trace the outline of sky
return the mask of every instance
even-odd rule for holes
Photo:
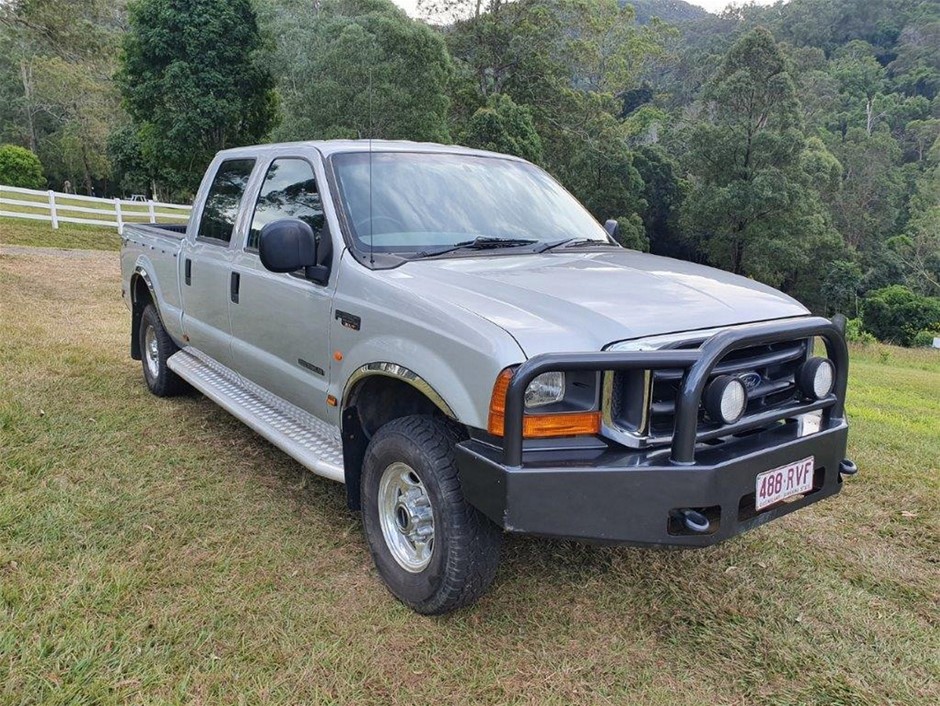
[[[691,4],[700,6],[713,13],[718,13],[728,5],[731,4],[739,5],[744,4],[744,0],[685,0]],[[418,0],[392,0],[396,4],[405,9],[408,14],[412,16],[416,16],[416,7]],[[776,0],[756,0],[756,4],[764,5],[773,3]]]

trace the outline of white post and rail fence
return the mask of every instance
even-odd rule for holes
[[[119,234],[123,234],[124,225],[128,223],[154,223],[158,221],[188,221],[191,206],[143,200],[111,199],[47,191],[0,185],[0,218],[9,218],[37,220],[51,223],[51,228],[58,229],[60,223],[103,226],[117,229]]]

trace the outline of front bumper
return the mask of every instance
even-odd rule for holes
[[[854,464],[844,465],[847,436],[844,406],[849,358],[844,337],[844,319],[831,320],[809,317],[718,332],[696,349],[538,355],[525,362],[514,372],[506,393],[504,434],[501,448],[474,438],[457,446],[457,460],[465,498],[506,531],[616,542],[689,546],[710,545],[839,492],[842,472],[854,472]],[[664,369],[685,369],[677,398],[674,435],[670,447],[644,450],[629,449],[613,444],[568,451],[541,451],[523,440],[524,393],[531,380],[548,371]],[[716,432],[698,429],[701,398],[712,372],[727,356],[750,345],[769,344],[815,337],[822,337],[836,373],[832,394],[818,401],[799,401],[746,416]],[[810,457],[815,459],[814,489],[802,496],[756,512],[754,500],[756,474]],[[691,511],[707,517],[707,531],[697,531],[682,519]]]
[[[818,431],[805,435],[802,424],[796,420],[765,431],[699,451],[694,465],[678,466],[669,462],[668,452],[600,451],[591,460],[558,460],[559,452],[527,454],[526,466],[511,467],[502,464],[500,450],[477,440],[465,441],[457,447],[458,466],[465,498],[508,532],[644,545],[709,546],[841,491],[840,465],[846,454],[847,426],[843,420],[830,422]],[[802,497],[755,512],[754,497],[756,474],[811,456],[816,460],[813,490]],[[689,532],[674,513],[683,507],[701,510],[711,522],[708,533]]]

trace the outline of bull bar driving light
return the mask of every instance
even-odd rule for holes
[[[835,377],[835,370],[832,361],[823,357],[811,357],[801,367],[797,376],[797,383],[801,392],[807,397],[818,400],[824,399],[833,391]]]
[[[728,375],[721,375],[713,380],[706,389],[704,396],[705,408],[710,418],[723,424],[731,424],[739,420],[745,412],[748,400],[746,388],[742,381],[735,377]]]

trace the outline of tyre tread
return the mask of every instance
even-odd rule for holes
[[[163,325],[159,313],[153,304],[147,304],[142,315],[139,334],[141,338],[141,347],[142,353],[141,360],[144,371],[144,378],[151,392],[158,397],[168,397],[177,396],[186,392],[189,388],[188,384],[167,366],[167,360],[180,349],[168,334]],[[143,335],[148,324],[153,326],[156,336],[160,353],[159,361],[159,373],[157,379],[152,381],[147,374],[146,358],[143,349],[144,344]]]
[[[427,457],[436,475],[446,506],[440,514],[444,522],[448,523],[451,548],[446,559],[447,564],[443,573],[444,579],[438,591],[428,600],[419,604],[409,603],[418,612],[429,615],[451,612],[476,601],[486,592],[495,577],[499,563],[499,550],[502,538],[500,529],[464,500],[454,453],[454,446],[466,437],[461,429],[449,421],[426,415],[414,415],[393,420],[379,430],[375,436],[400,435],[417,445]]]

